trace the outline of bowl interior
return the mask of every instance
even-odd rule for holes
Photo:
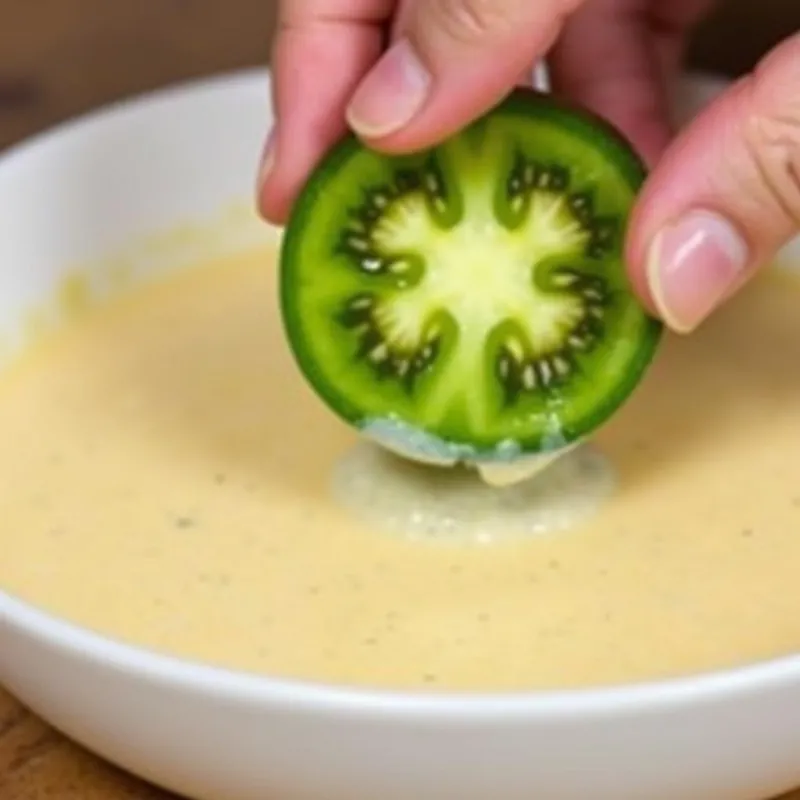
[[[279,232],[260,221],[253,210],[253,179],[263,139],[271,122],[267,73],[252,71],[164,91],[92,115],[10,150],[0,161],[0,358],[10,358],[24,345],[32,327],[57,326],[66,319],[62,291],[76,275],[86,277],[91,296],[101,298],[132,285],[209,258],[277,240]],[[67,648],[136,671],[243,696],[266,695],[297,703],[299,684],[201,666],[116,643],[42,613],[0,590],[0,620]],[[658,690],[665,702],[762,680],[787,681],[800,672],[800,657],[718,674],[661,683]],[[420,708],[436,703],[456,714],[463,712],[463,698],[303,686],[303,696],[307,702],[368,703],[373,707]],[[652,686],[530,694],[538,708],[580,709],[632,703],[652,694]],[[718,79],[696,77],[681,85],[676,105],[684,119],[690,116],[725,86]],[[526,714],[531,710],[518,697],[470,697],[472,711],[484,701],[486,713]],[[800,240],[787,246],[780,261],[799,260]]]

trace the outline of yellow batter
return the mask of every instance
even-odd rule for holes
[[[668,342],[639,392],[596,440],[617,471],[618,487],[589,518],[570,530],[543,536],[501,538],[489,546],[411,541],[337,500],[331,477],[355,436],[331,416],[304,384],[286,350],[275,306],[273,254],[259,254],[199,268],[93,312],[48,343],[39,344],[0,384],[0,588],[74,621],[124,640],[219,665],[307,679],[398,687],[496,689],[585,686],[660,677],[729,666],[795,652],[800,644],[800,286],[787,276],[762,279],[697,335]]]

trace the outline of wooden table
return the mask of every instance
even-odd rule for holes
[[[0,799],[5,800],[174,800],[174,796],[145,784],[110,766],[69,742],[20,705],[0,688]]]
[[[111,0],[0,0],[0,148],[64,119],[115,99],[194,77],[267,63],[277,0]]]
[[[272,0],[140,0],[133,2],[93,0],[0,0],[0,148],[61,120],[114,99],[192,77],[266,62],[276,3]],[[62,738],[0,689],[0,800],[169,800],[169,796],[107,765]],[[730,0],[717,22],[693,50],[697,64],[737,70],[780,36],[800,26],[800,7],[795,0],[762,0],[756,5],[747,0]],[[747,43],[737,40],[741,30],[749,33]]]

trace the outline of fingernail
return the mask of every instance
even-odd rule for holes
[[[273,169],[275,161],[275,133],[274,129],[269,134],[263,148],[257,176],[257,187],[259,194],[267,181]]]
[[[386,52],[360,85],[351,101],[347,111],[347,121],[355,132],[366,137],[375,138],[387,135],[404,127],[418,112],[426,100],[431,83],[431,76],[407,39],[401,39]]]
[[[723,301],[737,285],[748,265],[749,255],[746,242],[731,223],[716,213],[705,211],[693,211],[660,231],[653,240],[648,254],[647,275],[650,292],[657,311],[667,326],[679,333],[690,333]]]

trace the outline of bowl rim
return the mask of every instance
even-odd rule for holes
[[[583,688],[492,691],[481,692],[374,688],[279,677],[207,664],[128,643],[46,612],[0,588],[0,625],[47,646],[57,648],[72,658],[85,660],[120,673],[134,674],[162,685],[220,697],[233,702],[284,706],[296,712],[308,711],[365,716],[457,721],[520,720],[579,717],[585,718],[702,703],[791,685],[800,686],[800,653],[756,662],[728,669],[718,669],[672,678]],[[118,100],[57,124],[0,152],[0,175],[23,156],[35,156],[37,148],[60,146],[67,138],[79,137],[88,129],[120,116],[133,115],[187,96],[249,88],[260,82],[268,99],[269,69],[247,68],[178,82]],[[700,87],[724,86],[728,79],[709,73],[690,73],[688,81]]]
[[[503,692],[408,690],[345,685],[273,676],[207,664],[128,643],[58,617],[0,590],[0,620],[26,637],[65,652],[69,657],[93,662],[100,667],[154,681],[163,686],[226,698],[232,702],[283,706],[295,712],[309,711],[368,716],[432,717],[439,721],[510,719],[523,720],[572,717],[589,718],[706,703],[792,685],[800,686],[800,655],[765,660],[730,669],[715,670],[667,679],[625,684],[569,689],[514,690]]]

